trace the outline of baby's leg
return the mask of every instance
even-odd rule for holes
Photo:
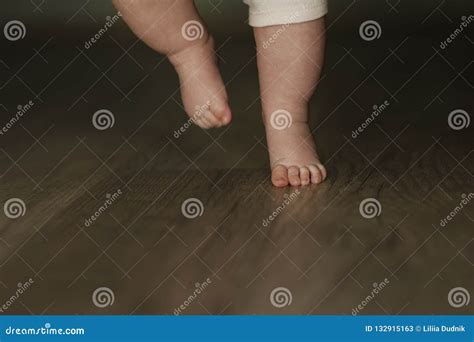
[[[230,123],[231,117],[231,112],[227,102],[227,94],[216,63],[213,39],[208,33],[196,9],[192,0],[113,0],[114,4],[122,14],[126,22],[138,37],[155,50],[166,55],[174,66],[179,76],[183,103],[187,113],[200,126],[204,128],[216,127]]]
[[[258,64],[263,115],[265,124],[272,171],[272,183],[277,187],[290,185],[294,186],[320,183],[326,178],[326,170],[320,162],[308,122],[308,103],[318,82],[323,61],[325,38],[325,29],[324,18],[306,22],[254,28],[258,55]],[[300,12],[299,17],[305,17],[309,12]],[[294,17],[298,19],[298,13],[294,11]],[[259,24],[257,19],[253,24]],[[289,17],[292,12],[287,12]],[[286,1],[277,0],[281,3]]]

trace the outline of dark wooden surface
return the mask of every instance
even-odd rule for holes
[[[366,165],[348,144],[329,163],[330,177],[324,185],[304,188],[292,203],[266,228],[262,223],[295,189],[278,190],[270,186],[266,170],[236,168],[231,170],[141,170],[131,169],[120,178],[130,181],[127,187],[104,166],[86,183],[72,177],[53,175],[42,184],[43,191],[33,191],[23,182],[2,184],[2,194],[24,198],[27,205],[26,216],[13,221],[2,217],[2,295],[8,297],[16,283],[33,276],[34,286],[10,309],[10,313],[104,313],[171,314],[194,290],[194,284],[211,277],[212,283],[201,297],[185,311],[194,314],[219,313],[233,314],[278,313],[348,314],[370,292],[372,284],[387,278],[391,281],[387,287],[363,313],[470,313],[470,307],[455,310],[446,303],[449,288],[459,285],[472,289],[472,207],[468,207],[445,228],[439,227],[439,220],[458,204],[462,192],[473,186],[466,169],[472,170],[472,162],[457,165],[438,144],[418,161],[419,155],[403,153],[392,172],[397,175],[408,171],[393,189],[381,173]],[[91,294],[98,286],[107,286],[115,292],[115,304],[107,309],[98,309],[91,305]],[[293,305],[284,309],[273,309],[268,298],[272,289],[279,286],[290,288],[293,295]],[[84,219],[92,214],[106,199],[105,195],[119,190],[124,194],[90,227],[84,227]],[[359,202],[367,197],[376,197],[382,205],[381,215],[374,219],[364,219],[359,212]],[[188,220],[181,213],[181,203],[189,197],[199,198],[204,205],[203,216]],[[80,166],[75,156],[69,164]],[[435,167],[439,173],[428,170]]]
[[[168,63],[139,43],[112,68],[108,68],[124,53],[113,41],[105,39],[88,52],[79,53],[80,40],[68,46],[54,37],[41,52],[47,64],[37,55],[17,75],[27,81],[30,91],[13,75],[34,53],[29,46],[19,46],[14,54],[3,52],[1,58],[10,68],[1,67],[3,121],[7,121],[18,103],[25,103],[32,95],[38,104],[0,140],[0,202],[19,197],[26,203],[26,215],[14,220],[0,214],[0,305],[14,295],[18,284],[34,278],[34,284],[4,312],[10,314],[172,314],[193,292],[196,284],[210,278],[213,282],[183,313],[189,314],[349,314],[372,292],[373,284],[388,279],[389,283],[360,314],[473,314],[472,303],[457,309],[448,304],[448,292],[455,287],[463,287],[474,295],[473,204],[466,205],[445,228],[439,222],[460,203],[462,194],[473,193],[472,125],[458,132],[449,128],[446,119],[452,110],[461,108],[473,114],[472,43],[461,37],[452,48],[440,53],[435,50],[438,38],[401,37],[369,44],[350,41],[330,41],[324,76],[312,104],[312,123],[319,148],[330,174],[325,184],[298,189],[297,197],[268,225],[261,223],[297,189],[275,189],[270,185],[264,136],[258,101],[258,87],[253,47],[231,41],[220,42],[221,62],[235,116],[232,126],[207,133],[193,126],[178,139],[172,135],[187,119],[180,106],[177,81]],[[350,133],[366,120],[372,106],[388,100],[391,106],[355,140]],[[116,121],[113,128],[98,132],[91,123],[93,113],[102,107],[113,111]],[[91,294],[99,287],[109,287],[115,295],[114,305],[103,308],[94,306]],[[90,228],[83,223],[104,203],[108,195],[120,189],[123,194]],[[280,309],[270,304],[270,293],[277,287],[287,287],[293,296],[292,304]],[[192,220],[182,216],[181,205],[187,198],[198,198],[203,204],[203,215]],[[376,218],[366,219],[359,213],[359,205],[365,198],[377,198],[383,210]],[[127,47],[134,39],[127,32],[114,38]],[[44,39],[31,45],[39,48],[48,40]]]

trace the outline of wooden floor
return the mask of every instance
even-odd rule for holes
[[[473,203],[464,206],[445,226],[440,224],[473,190],[474,153],[471,126],[462,130],[451,130],[447,121],[450,111],[461,108],[472,114],[472,48],[464,40],[441,56],[432,50],[433,41],[410,38],[360,46],[339,42],[329,44],[326,70],[312,105],[312,123],[319,148],[329,170],[329,180],[317,187],[274,189],[269,182],[266,148],[260,117],[254,50],[250,45],[223,44],[220,54],[235,117],[230,127],[208,132],[192,127],[177,139],[172,135],[187,119],[180,106],[177,80],[168,64],[140,44],[114,68],[104,78],[100,75],[123,53],[104,42],[83,54],[53,39],[42,53],[48,64],[36,56],[20,74],[38,98],[30,112],[0,139],[0,203],[16,197],[25,202],[25,214],[15,220],[0,214],[0,305],[9,301],[5,314],[173,314],[181,307],[181,314],[352,314],[360,304],[360,314],[473,314],[472,302],[457,309],[449,304],[448,292],[458,286],[474,295]],[[11,70],[2,69],[1,80],[8,83],[2,94],[2,120],[30,95],[18,79],[9,77],[34,53],[26,48],[23,54],[0,56]],[[91,124],[92,114],[103,107],[114,113],[115,126],[102,132]],[[388,100],[390,106],[355,139],[351,133],[366,120],[374,106]],[[102,309],[93,303],[94,290],[107,286],[115,301]],[[290,300],[281,308],[270,300],[272,291],[282,287]],[[197,205],[197,217],[188,219],[183,213],[182,205],[191,198]],[[381,206],[372,219],[359,208],[366,199]],[[85,222],[111,197],[114,201],[91,225]],[[35,282],[12,303],[10,299],[30,278]],[[64,68],[64,72],[49,85],[49,81]],[[470,48],[471,54],[459,54],[463,48]],[[384,288],[367,300],[383,282]]]

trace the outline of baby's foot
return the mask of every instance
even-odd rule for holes
[[[296,186],[314,184],[319,184],[326,178],[327,174],[325,167],[321,164],[319,157],[316,151],[316,146],[307,122],[297,122],[285,121],[284,125],[281,125],[282,122],[275,121],[278,115],[286,115],[289,113],[284,111],[280,114],[276,112],[276,116],[265,116],[271,119],[265,121],[266,133],[272,171],[272,182],[275,187]]]
[[[187,113],[199,127],[206,128],[219,127],[230,123],[232,115],[228,103],[227,93],[218,68],[214,50],[213,38],[209,36],[207,39],[201,39],[202,42],[194,44],[179,52],[169,56],[170,61],[174,65],[179,76],[182,100]]]

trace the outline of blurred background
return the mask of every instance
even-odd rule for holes
[[[3,25],[12,20],[20,20],[26,25],[26,37],[17,41],[1,40],[1,59],[0,78],[4,81],[0,89],[2,115],[9,115],[16,107],[33,99],[48,105],[47,115],[52,116],[57,124],[73,121],[94,137],[94,131],[90,124],[90,114],[103,107],[111,110],[117,118],[115,129],[128,136],[147,119],[149,124],[142,128],[155,130],[168,137],[187,120],[181,108],[174,108],[180,101],[177,78],[166,60],[137,40],[121,19],[117,22],[89,49],[85,48],[87,43],[116,12],[110,1],[81,1],[22,0],[2,4],[0,19]],[[454,107],[442,100],[442,94],[449,96],[453,103],[464,103],[470,96],[473,88],[468,76],[472,71],[472,25],[467,25],[463,33],[443,51],[439,45],[448,38],[472,12],[473,3],[469,1],[404,1],[342,1],[331,1],[328,17],[328,41],[327,58],[320,89],[315,96],[312,119],[316,125],[328,117],[324,129],[318,129],[318,136],[323,140],[331,139],[335,130],[348,136],[365,118],[372,107],[391,97],[395,106],[384,116],[388,119],[417,121],[440,115],[439,125],[445,124],[444,116]],[[234,127],[245,127],[251,135],[263,137],[263,128],[260,122],[256,66],[253,59],[255,52],[252,32],[247,23],[247,6],[240,1],[201,0],[195,2],[216,38],[220,63],[236,118]],[[381,38],[371,42],[364,41],[359,34],[359,26],[368,19],[381,23]],[[235,154],[233,147],[226,158],[212,158],[215,167],[231,167],[250,146],[244,144]],[[185,142],[181,147],[197,156],[194,144],[189,143],[203,133],[192,131],[181,140]],[[36,106],[41,115],[30,115],[30,119],[42,125],[45,106]],[[323,155],[331,155],[341,144],[334,143],[329,146],[321,146]],[[264,167],[267,162],[265,152],[262,158],[255,158],[250,164],[254,167]],[[10,136],[3,137],[3,143],[19,143],[18,138]],[[199,165],[205,168],[210,167],[210,159]],[[401,101],[393,94],[398,92],[405,97]],[[209,131],[211,136],[219,135],[219,131]],[[232,129],[226,135],[235,139]],[[160,110],[149,118],[159,105]],[[71,131],[72,136],[84,133]],[[397,106],[402,101],[406,107]],[[443,52],[433,56],[436,50]]]
[[[404,0],[379,1],[369,0],[341,0],[337,1],[329,1],[330,9],[328,17],[329,22],[334,22],[344,11],[344,20],[335,25],[330,31],[333,39],[337,37],[345,39],[356,38],[360,21],[366,18],[384,22],[384,34],[394,36],[413,34],[432,36],[438,31],[442,32],[444,27],[452,21],[458,20],[463,16],[471,14],[473,4],[468,0],[455,0],[447,2],[431,0],[417,0],[416,2]],[[30,1],[6,2],[2,5],[2,12],[1,17],[5,20],[12,18],[17,18],[34,25],[35,29],[30,35],[37,35],[43,30],[56,30],[62,26],[63,31],[54,33],[61,37],[61,33],[69,39],[75,35],[85,37],[88,28],[92,34],[101,20],[115,12],[110,1],[74,1],[32,0]],[[243,24],[247,22],[248,7],[242,1],[236,0],[227,1],[221,0],[196,0],[195,3],[215,34],[226,36],[247,37],[250,30]],[[430,18],[423,22],[422,21],[431,14]]]

